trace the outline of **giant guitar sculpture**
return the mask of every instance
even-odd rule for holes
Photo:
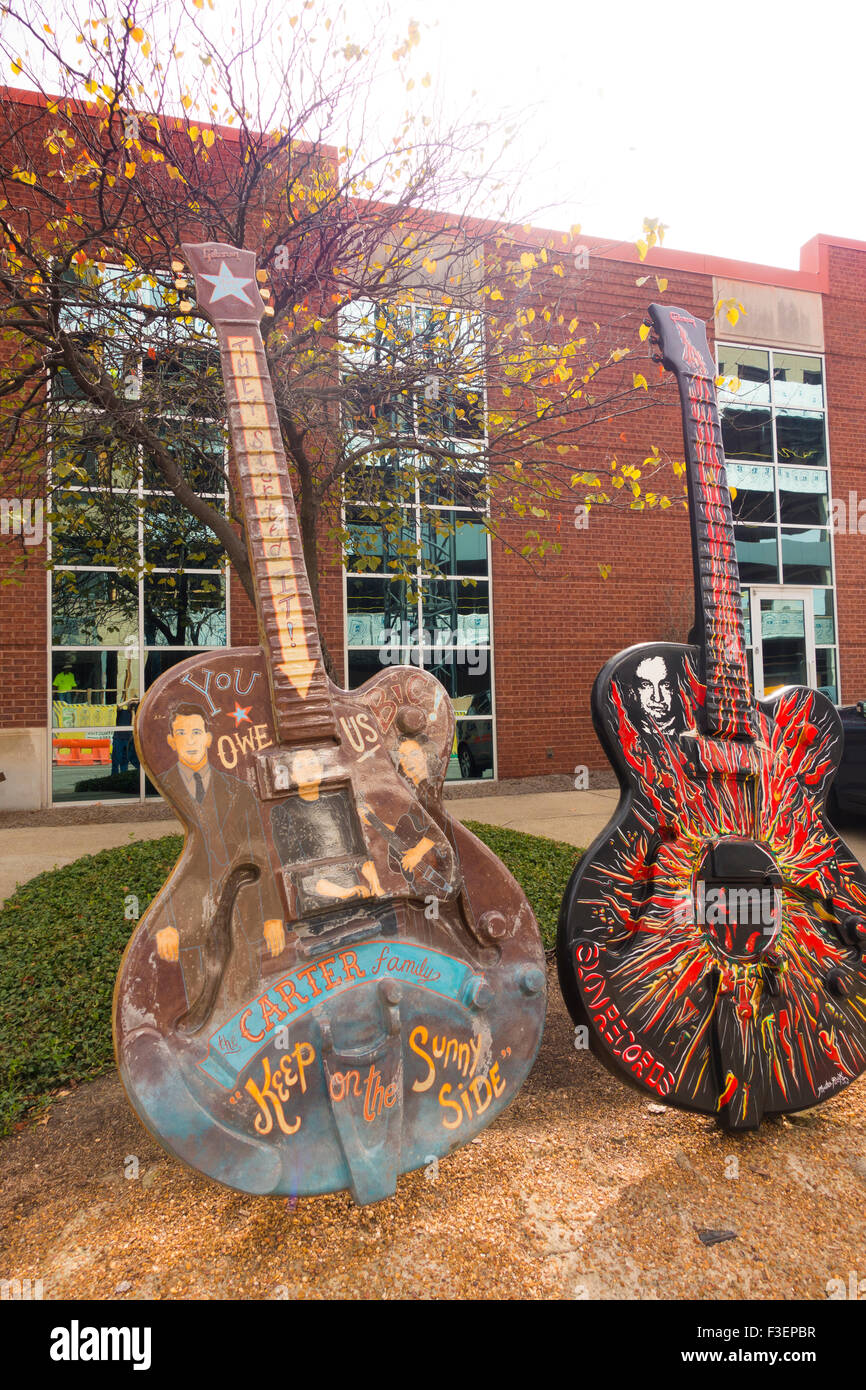
[[[450,700],[432,674],[390,665],[355,692],[340,691],[326,676],[259,323],[264,312],[253,253],[218,244],[185,245],[201,309],[217,331],[256,594],[261,646],[205,652],[175,665],[148,689],[137,716],[136,741],[143,766],[186,826],[183,855],[131,938],[115,987],[114,1041],[122,1082],[136,1113],[170,1152],[205,1174],[244,1192],[293,1196],[349,1189],[362,1204],[391,1194],[400,1173],[425,1165],[471,1139],[507,1105],[525,1079],[540,1044],[546,997],[544,954],[536,923],[519,886],[496,858],[444,810],[440,795],[455,732]]]
[[[561,987],[575,1022],[588,1026],[591,1045],[604,1064],[658,1101],[715,1116],[728,1129],[754,1129],[764,1115],[809,1107],[851,1083],[866,1066],[866,875],[826,818],[826,798],[842,753],[842,729],[835,707],[816,690],[789,688],[760,703],[751,698],[732,517],[714,388],[714,367],[703,325],[685,310],[653,305],[649,312],[659,359],[678,379],[684,425],[696,595],[695,645],[643,644],[617,655],[600,671],[592,695],[593,722],[621,783],[621,799],[614,817],[576,868],[562,903],[557,951]]]

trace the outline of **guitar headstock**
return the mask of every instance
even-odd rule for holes
[[[223,323],[258,325],[264,315],[273,315],[274,311],[266,302],[271,292],[264,288],[268,273],[256,269],[256,257],[253,251],[220,243],[184,244],[181,249],[193,274],[198,308],[216,329]],[[188,281],[184,278],[186,267],[181,260],[173,260],[172,269],[176,276],[175,287],[181,292],[188,290]],[[190,312],[194,307],[191,300],[183,299],[180,305],[181,311]]]
[[[690,376],[702,377],[713,382],[715,378],[715,368],[709,347],[704,323],[681,308],[653,303],[649,308],[652,345],[657,349],[653,359],[661,362],[666,369],[678,374],[686,373]]]

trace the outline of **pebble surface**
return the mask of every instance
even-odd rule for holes
[[[44,1298],[125,1299],[825,1299],[829,1281],[866,1268],[866,1081],[860,1081],[796,1121],[772,1118],[755,1134],[729,1136],[704,1118],[657,1106],[607,1073],[589,1052],[574,1050],[572,1028],[551,973],[549,1015],[542,1048],[531,1076],[509,1109],[477,1139],[441,1161],[435,1176],[423,1170],[401,1177],[395,1197],[358,1209],[346,1193],[294,1201],[242,1196],[194,1173],[167,1156],[131,1113],[115,1074],[59,1097],[45,1114],[0,1144],[0,1276],[43,1280]],[[727,1238],[704,1244],[700,1234],[724,1232]]]

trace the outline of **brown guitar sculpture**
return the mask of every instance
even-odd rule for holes
[[[219,337],[234,460],[239,473],[262,646],[206,652],[177,664],[147,690],[134,733],[142,764],[187,829],[182,857],[138,926],[125,953],[115,989],[114,1032],[118,1065],[131,1105],[170,1153],[230,1187],[251,1193],[301,1195],[350,1189],[360,1204],[393,1194],[399,1174],[423,1166],[476,1136],[513,1098],[535,1060],[544,1022],[546,991],[543,948],[531,909],[516,882],[489,850],[444,811],[440,794],[455,735],[451,703],[432,674],[390,665],[355,692],[340,691],[326,676],[259,324],[264,311],[252,251],[209,243],[183,248],[194,273],[199,305]]]

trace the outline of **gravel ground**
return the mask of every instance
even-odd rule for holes
[[[60,1097],[41,1119],[0,1143],[0,1278],[43,1278],[45,1298],[126,1299],[392,1298],[825,1299],[828,1281],[866,1268],[866,1081],[800,1117],[766,1122],[758,1133],[733,1138],[702,1117],[650,1109],[646,1098],[624,1087],[588,1054],[574,1052],[571,1027],[552,975],[550,1016],[535,1070],[509,1110],[480,1137],[441,1163],[437,1177],[418,1172],[401,1178],[395,1198],[357,1209],[346,1194],[292,1201],[243,1196],[218,1186],[170,1160],[133,1117],[114,1074]],[[736,1232],[733,1238],[705,1246],[698,1231]]]

